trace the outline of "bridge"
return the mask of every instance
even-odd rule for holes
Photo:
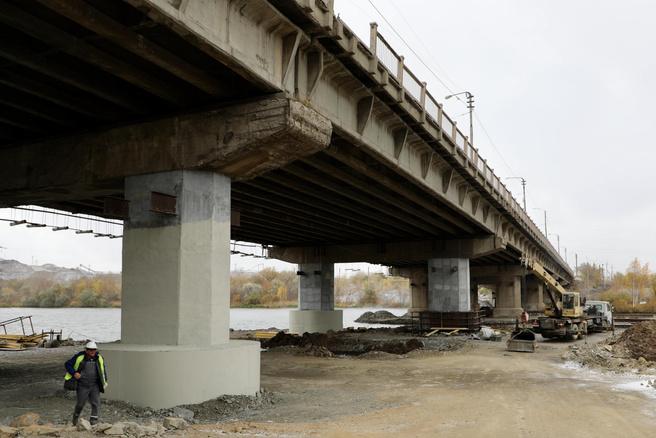
[[[361,41],[335,13],[332,0],[37,0],[1,2],[0,14],[0,207],[30,204],[124,220],[122,341],[102,347],[114,372],[108,396],[158,408],[202,401],[220,394],[254,394],[259,388],[259,344],[229,340],[229,238],[267,245],[269,256],[300,265],[299,309],[290,312],[291,331],[321,331],[342,328],[341,311],[334,309],[334,262],[366,262],[390,265],[395,273],[410,278],[413,309],[440,312],[472,312],[478,286],[487,284],[496,291],[495,317],[515,317],[522,309],[541,310],[543,284],[526,269],[527,262],[536,261],[565,286],[573,280],[573,272],[438,101],[372,23],[369,41]],[[192,372],[194,379],[179,379]]]

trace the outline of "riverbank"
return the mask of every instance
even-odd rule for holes
[[[42,330],[62,330],[64,338],[72,338],[77,340],[92,339],[99,342],[110,342],[120,339],[121,309],[113,309],[101,308],[97,309],[83,308],[68,309],[18,308],[0,308],[0,321],[5,320],[19,316],[32,315],[35,331],[40,334]],[[289,315],[290,309],[272,309],[232,308],[230,312],[230,327],[234,330],[245,330],[274,329],[283,330],[289,328]],[[356,319],[366,312],[382,310],[377,308],[345,308],[343,312],[343,327],[371,327],[376,326],[366,323],[357,323]],[[398,316],[405,314],[407,309],[389,308],[384,309]],[[19,325],[9,331],[18,333],[22,329]]]
[[[646,376],[607,374],[572,365],[561,358],[571,345],[583,345],[585,341],[570,343],[539,340],[537,352],[532,354],[506,352],[504,342],[477,341],[464,336],[453,336],[460,348],[439,351],[424,348],[400,355],[391,354],[335,355],[329,358],[299,353],[293,349],[275,348],[261,353],[263,397],[247,399],[219,399],[206,404],[184,407],[194,413],[190,427],[184,431],[170,431],[166,434],[195,437],[222,436],[232,437],[273,436],[297,437],[316,436],[338,437],[423,436],[457,437],[545,437],[574,434],[581,438],[612,436],[651,437],[655,428],[656,388],[650,392],[638,385]],[[30,411],[40,414],[45,422],[61,424],[67,421],[75,400],[61,390],[61,363],[75,350],[69,348],[0,354],[0,422],[6,423],[11,417]],[[104,404],[101,415],[104,422],[128,421],[147,424],[169,413],[130,408],[122,403]],[[588,337],[588,343],[599,342],[608,335],[601,334]],[[596,427],[589,427],[592,418]]]

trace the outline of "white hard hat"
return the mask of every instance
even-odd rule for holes
[[[93,349],[93,350],[97,349],[97,345],[94,341],[90,341],[85,345],[85,349]]]

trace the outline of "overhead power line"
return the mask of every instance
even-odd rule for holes
[[[435,78],[437,80],[444,86],[446,90],[452,94],[456,94],[433,70],[412,47],[403,37],[396,29],[392,24],[382,13],[375,5],[372,0],[367,0],[372,7],[391,29],[394,33],[403,43],[408,49]]]

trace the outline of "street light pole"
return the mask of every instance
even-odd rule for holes
[[[472,145],[474,144],[473,137],[473,119],[474,99],[474,95],[467,91],[461,92],[445,96],[445,99],[450,99],[451,97],[455,97],[459,95],[465,94],[467,99],[467,107],[469,111],[469,123],[470,131],[469,140]]]

